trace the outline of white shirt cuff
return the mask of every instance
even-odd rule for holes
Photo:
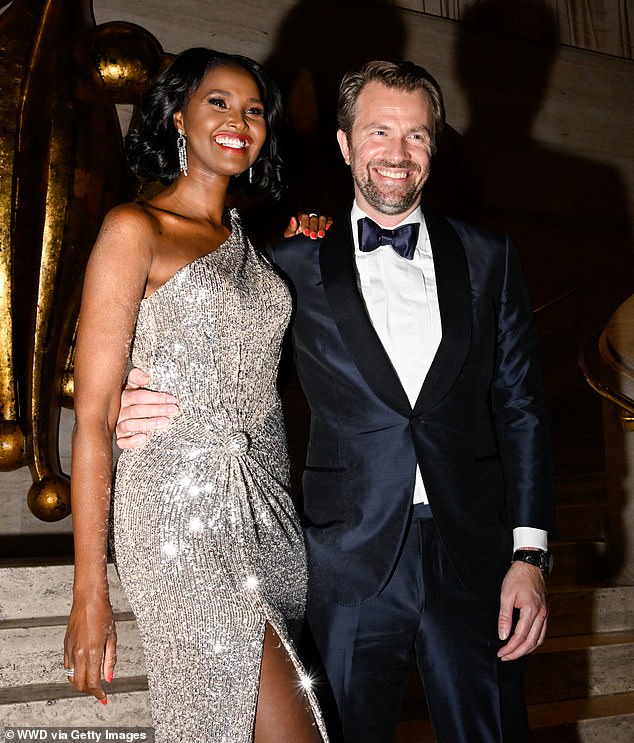
[[[548,532],[544,530],[528,527],[519,527],[513,529],[513,539],[514,545],[513,550],[528,548],[537,548],[546,551],[548,548]]]

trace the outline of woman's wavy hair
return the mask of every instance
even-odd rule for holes
[[[143,99],[140,111],[140,122],[128,132],[125,143],[129,164],[136,176],[144,182],[160,181],[164,184],[169,184],[176,180],[180,171],[176,142],[177,133],[172,116],[182,109],[191,95],[199,86],[208,70],[217,66],[242,68],[251,74],[257,85],[264,104],[267,129],[267,138],[253,166],[250,181],[246,172],[232,179],[232,190],[250,187],[261,190],[274,198],[279,198],[283,190],[283,163],[280,152],[280,138],[284,123],[280,92],[276,85],[269,79],[261,66],[253,60],[245,56],[225,53],[205,48],[191,48],[179,54],[169,66],[156,77]]]

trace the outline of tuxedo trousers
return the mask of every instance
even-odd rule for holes
[[[426,510],[416,507],[404,546],[391,578],[379,595],[358,605],[344,606],[328,601],[326,596],[310,594],[308,606],[308,625],[326,681],[318,687],[332,741],[347,743],[389,743],[394,740],[413,659],[415,659],[424,685],[428,708],[437,743],[523,743],[528,741],[528,727],[523,692],[523,660],[501,662],[496,655],[501,645],[497,635],[499,599],[488,601],[466,589],[453,570],[432,518],[416,518],[417,512]]]

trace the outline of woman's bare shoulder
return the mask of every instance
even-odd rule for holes
[[[104,219],[102,226],[102,230],[114,230],[124,232],[131,234],[144,235],[148,237],[159,234],[160,230],[160,220],[154,210],[148,208],[144,203],[134,202],[127,202],[114,207],[109,211]]]

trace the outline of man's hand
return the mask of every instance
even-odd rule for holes
[[[285,238],[291,237],[300,234],[302,234],[313,239],[323,238],[327,229],[330,227],[333,221],[332,217],[313,213],[304,213],[300,212],[297,216],[292,216],[286,229],[283,234]]]
[[[131,370],[121,397],[121,405],[116,429],[117,445],[122,449],[134,449],[146,443],[148,431],[166,428],[169,424],[171,419],[178,413],[178,402],[176,398],[169,394],[152,391],[142,388],[150,382],[148,374],[137,368]]]
[[[498,652],[498,657],[502,660],[514,660],[530,652],[543,643],[546,631],[548,611],[544,578],[539,568],[523,562],[513,562],[510,567],[502,584],[498,629],[500,640],[509,640]],[[519,609],[519,619],[513,633],[509,638],[512,626],[513,609]]]

